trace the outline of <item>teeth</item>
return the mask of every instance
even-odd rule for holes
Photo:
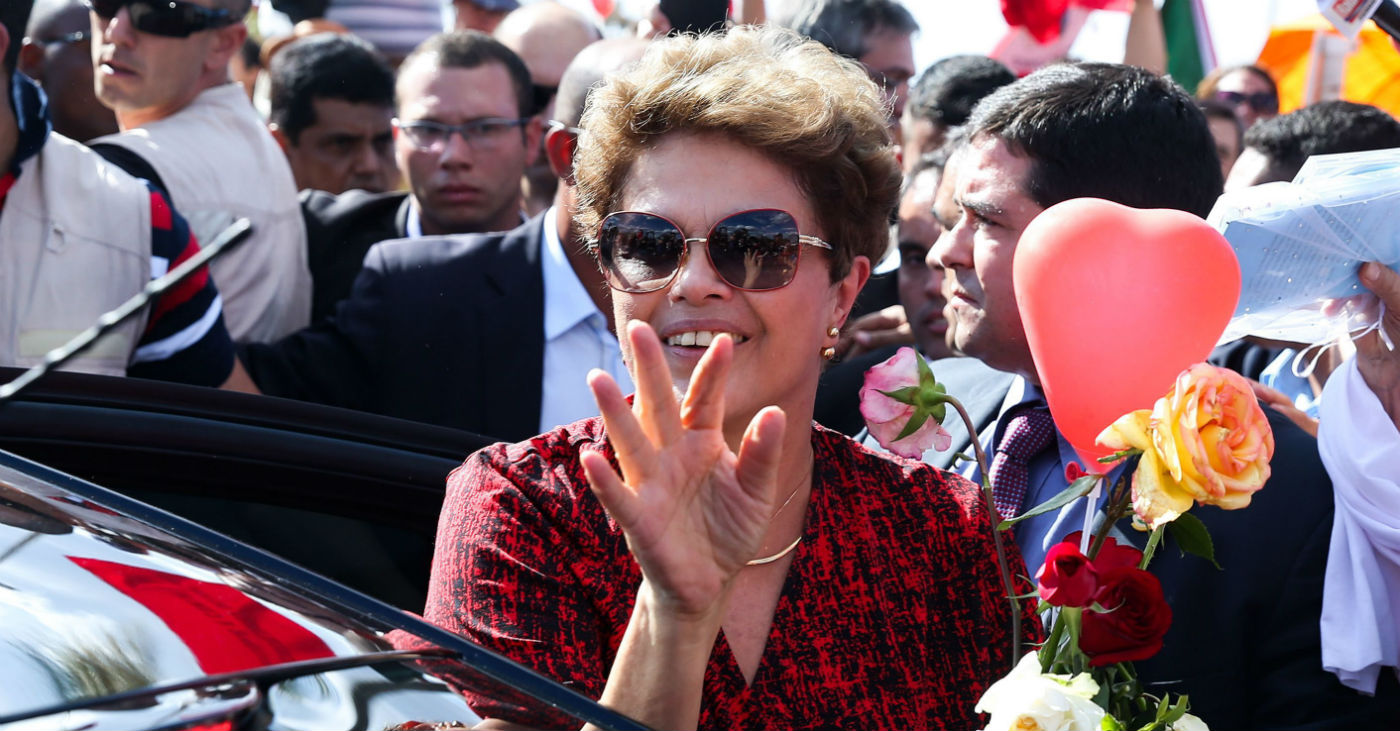
[[[706,348],[711,345],[715,337],[722,333],[713,331],[689,331],[667,337],[665,341],[667,345],[687,347],[697,347]],[[730,333],[736,344],[742,342],[747,338]]]

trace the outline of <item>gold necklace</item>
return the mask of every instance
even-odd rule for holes
[[[796,539],[780,552],[764,557],[754,559],[746,562],[745,566],[759,566],[776,562],[795,550],[801,541],[803,536],[799,533]],[[770,518],[770,524],[794,499],[801,486],[801,480],[798,485],[784,502]],[[809,464],[808,476],[804,476],[804,482],[812,473],[812,468]]]

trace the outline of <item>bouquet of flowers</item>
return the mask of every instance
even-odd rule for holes
[[[1183,549],[1214,563],[1212,543],[1203,523],[1188,511],[1195,504],[1243,509],[1268,478],[1274,445],[1271,429],[1246,379],[1230,371],[1199,363],[1184,370],[1154,407],[1125,414],[1099,435],[1098,444],[1117,451],[1099,461],[1108,464],[1137,460],[1130,474],[1126,468],[1107,498],[1105,519],[1094,536],[1076,531],[1051,549],[1035,579],[1042,612],[1053,615],[1047,640],[986,691],[975,708],[990,715],[988,731],[1005,729],[1058,731],[1202,731],[1206,723],[1188,713],[1187,697],[1146,693],[1132,665],[1158,653],[1172,617],[1158,579],[1146,570],[1165,532]],[[950,439],[940,425],[947,405],[962,413],[970,434],[977,434],[961,405],[938,384],[927,364],[912,349],[906,348],[867,374],[860,405],[872,435],[894,453],[917,458],[930,446],[946,450]],[[1012,520],[1001,521],[992,500],[986,459],[974,438],[987,507],[996,518],[998,533],[1019,520],[1063,507],[1094,492],[1101,478],[1071,464],[1067,490]],[[1135,527],[1150,532],[1144,551],[1118,542],[1108,532],[1130,514]],[[1019,615],[1005,557],[999,556],[1014,618]]]

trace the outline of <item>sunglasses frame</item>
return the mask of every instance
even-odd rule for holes
[[[1276,95],[1268,92],[1258,92],[1250,94],[1231,91],[1216,91],[1215,96],[1216,100],[1233,107],[1245,104],[1256,112],[1273,113],[1278,111],[1279,101]],[[1258,104],[1261,100],[1265,102],[1263,106]]]
[[[127,8],[133,29],[152,35],[174,38],[187,38],[195,33],[227,27],[239,22],[240,18],[224,8],[208,8],[182,0],[81,0],[83,6],[102,19],[110,21],[123,8]],[[167,22],[176,19],[181,27],[173,29],[161,25],[163,19]]]
[[[743,210],[727,215],[712,224],[705,237],[686,237],[683,228],[664,216],[644,211],[616,211],[608,214],[599,225],[599,235],[587,244],[595,253],[595,260],[609,287],[615,290],[631,294],[645,294],[663,290],[672,284],[686,263],[693,243],[704,243],[705,257],[718,278],[731,288],[747,292],[767,292],[781,289],[791,284],[802,261],[802,253],[805,245],[831,251],[835,248],[829,243],[815,236],[799,233],[795,216],[785,210],[773,208],[756,208]],[[710,240],[719,226],[732,219],[746,214],[778,211],[793,221],[793,232],[797,237],[798,247],[791,275],[784,283],[771,287],[754,288],[738,286],[728,280],[714,261],[710,246]],[[604,253],[601,245],[602,231],[608,220],[621,215],[639,215],[657,219],[671,226],[681,237],[683,247],[672,271],[657,286],[645,289],[625,288],[614,283],[615,276],[609,271],[610,263],[604,261]]]

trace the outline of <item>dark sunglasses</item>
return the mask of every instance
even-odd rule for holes
[[[687,238],[680,227],[659,215],[637,212],[615,212],[604,218],[594,243],[600,267],[610,287],[623,292],[642,293],[660,290],[672,281],[684,263],[690,243],[704,243],[711,266],[728,285],[744,291],[774,290],[788,285],[795,275],[804,244],[830,250],[833,246],[815,237],[799,234],[795,219],[788,212],[772,209],[758,209],[733,214],[715,223],[705,238]]]
[[[230,10],[204,7],[180,0],[81,0],[84,5],[101,19],[110,20],[125,6],[128,10],[131,24],[137,30],[154,35],[169,37],[185,38],[197,32],[229,26],[240,21]]]
[[[1259,92],[1248,94],[1230,91],[1216,91],[1216,99],[1233,107],[1245,104],[1251,107],[1254,111],[1264,113],[1272,113],[1278,111],[1278,99],[1274,94],[1267,92]]]

